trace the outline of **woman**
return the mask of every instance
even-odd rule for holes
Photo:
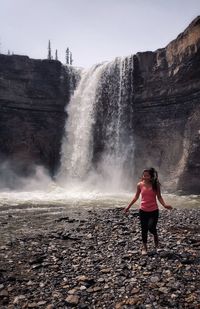
[[[148,231],[153,234],[155,246],[157,249],[158,245],[157,223],[158,221],[159,211],[157,201],[158,200],[164,208],[171,210],[172,206],[165,203],[161,195],[160,184],[158,178],[158,172],[153,168],[145,169],[143,172],[141,181],[137,185],[137,190],[135,195],[133,199],[130,203],[123,211],[128,212],[129,208],[136,202],[141,194],[141,202],[139,212],[142,234],[142,244],[143,242],[142,251],[142,255],[147,255],[147,245]]]

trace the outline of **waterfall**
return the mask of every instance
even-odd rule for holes
[[[125,176],[128,184],[128,175],[133,168],[134,151],[133,126],[133,116],[132,105],[133,85],[132,77],[133,69],[133,56],[124,58],[117,58],[112,62],[100,64],[82,72],[81,79],[67,108],[67,113],[68,117],[66,123],[65,134],[62,145],[61,164],[61,174],[68,181],[75,180],[86,181],[91,174],[95,174],[97,183],[102,183],[106,186],[108,182],[111,189],[119,188],[126,184]]]
[[[92,130],[95,119],[95,100],[96,90],[98,86],[99,79],[106,65],[98,65],[93,67],[89,70],[84,70],[82,73],[81,79],[78,86],[73,95],[69,105],[68,104],[67,111],[68,117],[65,130],[65,135],[64,140],[62,146],[61,167],[61,171],[69,178],[75,178],[73,177],[81,178],[85,177],[91,166],[93,141]]]

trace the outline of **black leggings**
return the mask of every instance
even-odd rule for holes
[[[141,225],[142,233],[142,239],[143,243],[147,244],[148,231],[154,235],[156,238],[157,236],[157,230],[156,228],[158,220],[159,215],[159,211],[158,209],[154,211],[150,212],[146,212],[140,209],[139,212],[140,221]]]

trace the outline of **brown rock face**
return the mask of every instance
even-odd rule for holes
[[[56,61],[40,60],[34,60],[24,56],[12,56],[0,55],[0,148],[1,170],[8,168],[19,174],[26,175],[33,171],[33,165],[41,165],[46,167],[53,175],[58,165],[60,149],[66,116],[64,110],[66,105],[69,100],[70,85],[69,75],[60,62]]]
[[[147,166],[155,166],[161,173],[161,179],[167,186],[173,190],[182,190],[189,193],[200,193],[200,183],[199,179],[200,169],[200,68],[200,17],[197,17],[185,31],[181,34],[165,48],[153,52],[139,53],[134,57],[135,65],[135,90],[133,103],[135,115],[134,118],[135,126],[134,130],[135,134],[135,159],[136,173],[139,174],[142,169]]]

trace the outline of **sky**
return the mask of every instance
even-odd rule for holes
[[[88,68],[95,64],[107,61],[112,61],[115,57],[122,56],[126,56],[144,51],[153,51],[159,48],[165,47],[168,43],[177,37],[191,22],[196,17],[200,14],[200,0],[0,0],[0,52],[7,54],[9,49],[11,53],[18,54],[27,55],[31,58],[39,59],[43,59],[47,58],[48,48],[48,41],[51,40],[51,47],[53,58],[55,55],[55,50],[58,49],[58,59],[65,64],[65,51],[68,46],[72,54],[74,66]]]

